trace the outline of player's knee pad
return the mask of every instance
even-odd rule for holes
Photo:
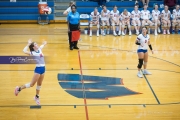
[[[37,86],[36,89],[36,90],[40,90],[41,88],[41,86]]]
[[[154,25],[157,26],[157,22],[156,21]]]
[[[175,27],[176,25],[175,21],[174,23],[173,21],[172,26]]]
[[[144,62],[144,65],[147,65],[147,62]]]
[[[122,24],[122,28],[126,27],[124,26],[126,25]]]
[[[30,88],[31,87],[30,83],[29,83],[25,84],[26,89],[27,88]]]
[[[104,27],[106,25],[103,21],[102,26]]]
[[[168,23],[168,27],[171,27],[171,23]]]
[[[136,27],[138,25],[135,23],[133,23],[133,26]]]
[[[101,27],[99,26],[101,25],[97,24],[97,28]]]
[[[139,23],[136,25],[141,26],[141,22],[137,22]]]
[[[131,27],[131,25],[129,23],[128,26],[129,30]]]
[[[137,67],[140,69],[141,68],[142,68],[143,63],[143,59],[139,59],[139,63]]]
[[[115,23],[112,23],[112,26],[115,26]]]

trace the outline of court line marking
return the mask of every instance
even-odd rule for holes
[[[84,83],[82,70],[82,66],[80,54],[80,52],[78,49],[78,55],[80,68],[80,71],[82,84],[83,93],[84,103],[86,116],[86,120],[89,120],[88,111],[86,98],[85,89]]]
[[[80,104],[47,104],[43,105],[43,104],[39,106],[49,107],[58,106],[73,106],[71,107],[77,106],[75,107],[80,106],[110,106],[108,105],[115,106],[137,106],[142,105],[151,106],[155,106],[170,105],[178,105],[176,104],[180,105],[180,102],[177,102],[173,103],[168,103],[154,104],[149,104],[143,103],[145,104],[141,103],[143,104],[109,104],[111,103],[107,104],[86,104],[88,105]],[[34,106],[36,105],[0,105],[0,107],[27,107]]]
[[[174,65],[180,67],[180,65],[174,63],[160,58],[152,56],[150,56],[150,57],[161,60]]]
[[[144,77],[152,92],[154,96],[155,97],[157,102],[158,102],[159,105],[160,103],[160,102],[153,89],[147,78],[145,74],[143,74]],[[142,69],[141,72],[143,72]]]
[[[149,69],[147,70],[151,70],[164,71],[171,72],[180,74],[180,72],[167,70],[157,69]],[[14,71],[35,71],[33,70],[0,70],[0,72],[8,72],[11,71],[9,72]],[[104,71],[107,70],[122,70],[126,71],[131,70],[138,70],[136,69],[102,69],[101,67],[101,71],[104,70]],[[51,70],[45,70],[48,71],[56,71],[67,70],[71,71],[72,69],[49,69]],[[100,71],[98,68],[96,69],[81,69],[83,70],[91,70],[94,71],[92,70]],[[79,69],[73,69],[74,70],[81,70]]]
[[[79,44],[82,46],[91,46],[95,47],[108,48],[107,50],[80,50],[83,51],[122,51],[133,52],[135,51],[129,50],[124,50],[116,48],[112,48],[99,46],[87,45],[83,45]],[[0,44],[25,44],[28,42],[15,42],[13,43],[14,42],[9,43],[7,42],[1,43],[0,41]],[[157,51],[180,51],[180,50],[154,50]],[[47,43],[50,44],[68,44],[66,43]],[[61,40],[64,41],[68,41],[66,40]],[[114,50],[109,50],[109,49],[113,49]],[[46,33],[45,35],[47,35]]]

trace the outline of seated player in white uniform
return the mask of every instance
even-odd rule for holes
[[[179,27],[178,34],[180,34],[180,11],[179,7],[180,7],[179,5],[176,5],[176,9],[173,10],[173,14],[172,27],[172,34],[175,34],[175,27],[178,26]]]
[[[155,27],[154,35],[155,34],[156,36],[157,34],[158,36],[157,31],[160,33],[161,32],[159,27],[160,25],[160,10],[159,12],[158,7],[157,3],[154,7],[154,10],[152,10],[152,22],[154,23]]]
[[[166,30],[167,30],[167,34],[170,34],[169,30],[171,26],[171,23],[170,18],[171,14],[169,10],[168,11],[168,6],[166,5],[165,4],[164,9],[161,14],[162,14],[161,17],[162,23],[164,27],[164,31],[163,34],[166,34]]]
[[[114,25],[121,26],[121,24],[119,20],[119,11],[117,10],[117,6],[114,6],[113,9],[110,14],[111,18],[111,22],[113,29],[113,35],[116,36],[117,36],[116,31],[116,26]]]
[[[134,8],[135,9],[131,12],[132,24],[135,28],[137,36],[138,34],[139,36],[139,30],[141,25],[140,18],[141,13],[138,9],[138,5],[135,5]]]
[[[102,35],[106,35],[105,31],[104,30],[106,24],[107,26],[107,34],[109,34],[110,23],[109,22],[110,16],[110,12],[111,11],[107,10],[106,6],[103,6],[103,10],[101,11],[101,15],[102,29]]]
[[[149,25],[150,27],[154,25],[153,24],[150,20],[150,12],[151,11],[147,10],[147,6],[145,3],[144,8],[145,9],[141,11],[142,25],[143,26]],[[150,29],[149,27],[148,34],[150,34]]]
[[[127,25],[129,30],[129,35],[133,34],[131,32],[131,28],[130,21],[131,15],[125,8],[121,15],[122,21],[122,35],[125,35],[124,32],[125,25]]]
[[[100,13],[99,13],[97,8],[95,8],[93,12],[91,12],[90,18],[91,16],[90,25],[90,35],[88,36],[92,36],[92,26],[95,25],[97,26],[97,36],[99,36],[99,19]]]

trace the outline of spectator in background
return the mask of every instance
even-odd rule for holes
[[[176,3],[176,0],[164,0],[164,5],[167,5],[168,6],[170,11],[172,12],[172,11],[175,7]]]
[[[100,7],[104,5],[102,4],[107,1],[105,0],[98,0],[98,3]]]
[[[145,5],[146,4],[148,8],[149,3],[149,0],[142,0],[143,5]]]

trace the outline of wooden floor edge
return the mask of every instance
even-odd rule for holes
[[[38,20],[0,20],[0,24],[22,24],[27,23],[25,24],[30,24],[35,23],[33,24],[38,24],[37,21]],[[62,24],[67,23],[66,20],[50,20],[50,24],[59,23],[64,23]]]

